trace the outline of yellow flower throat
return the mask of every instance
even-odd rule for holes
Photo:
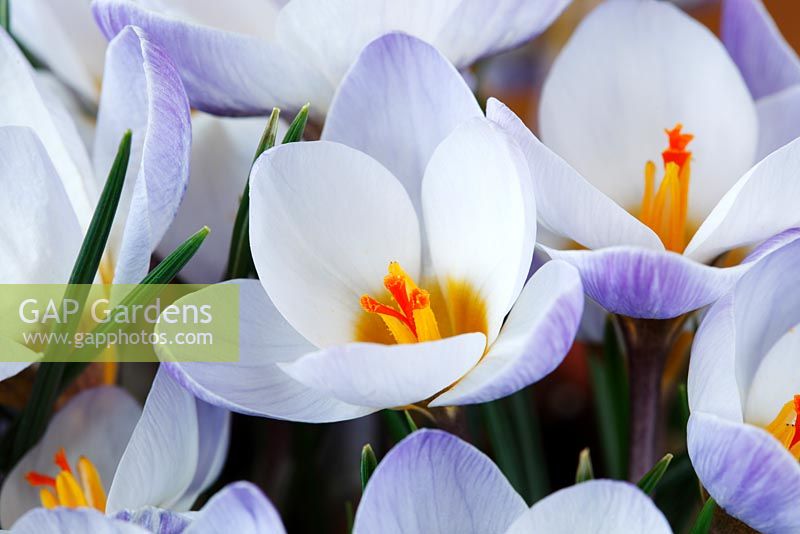
[[[687,226],[687,212],[690,177],[690,168],[692,153],[686,150],[694,135],[681,133],[682,126],[679,122],[673,129],[665,131],[669,139],[669,147],[662,152],[664,167],[664,175],[656,192],[655,185],[656,166],[651,160],[646,163],[644,172],[645,178],[644,191],[639,219],[657,234],[667,250],[682,253],[688,243]]]
[[[784,404],[777,416],[765,429],[772,435],[793,455],[795,459],[800,460],[800,395],[794,395],[793,400]]]
[[[42,506],[49,509],[61,506],[73,508],[82,507],[91,507],[105,513],[106,505],[106,495],[101,479],[97,470],[90,460],[85,457],[81,456],[77,463],[77,475],[80,479],[80,483],[66,457],[65,451],[62,447],[55,455],[54,462],[61,471],[54,477],[32,471],[26,474],[25,478],[30,485],[41,488],[39,494]]]

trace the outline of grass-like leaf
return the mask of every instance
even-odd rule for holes
[[[575,480],[576,484],[588,481],[594,479],[594,472],[589,448],[587,447],[582,450],[579,455],[579,460]]]
[[[377,458],[370,444],[367,444],[363,446],[361,454],[360,469],[361,487],[363,492],[369,480],[376,468],[378,463]]]
[[[673,454],[668,453],[663,457],[644,475],[642,477],[637,484],[642,491],[650,495],[654,491],[673,459]]]

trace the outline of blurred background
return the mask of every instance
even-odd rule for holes
[[[625,356],[620,352],[613,327],[599,323],[592,341],[577,341],[562,365],[546,379],[504,400],[436,415],[447,422],[445,428],[467,439],[491,457],[530,504],[557,489],[573,484],[580,451],[589,449],[596,477],[626,478],[628,401]],[[209,495],[229,482],[246,478],[260,486],[280,510],[289,533],[347,533],[348,515],[357,505],[361,490],[359,468],[362,445],[370,442],[379,459],[410,430],[405,413],[388,411],[354,421],[327,425],[307,425],[234,415],[229,458],[220,479]],[[523,47],[478,64],[467,76],[482,100],[491,95],[508,104],[536,134],[539,92],[552,62],[583,16],[598,4],[598,0],[575,0],[547,32]],[[663,385],[665,404],[661,413],[667,430],[662,438],[662,450],[675,456],[658,489],[656,500],[677,532],[686,532],[703,500],[685,449],[685,424],[688,414],[684,386],[692,334],[689,328],[672,349]],[[130,364],[115,368],[95,363],[75,387],[118,380],[143,401],[155,370],[154,364]],[[796,50],[800,49],[800,2],[787,0],[764,0],[787,40]],[[31,370],[0,384],[0,410],[15,410],[24,404],[31,385]],[[675,2],[713,31],[718,32],[720,7],[717,1],[686,0]],[[414,423],[421,427],[433,424],[422,416],[413,413]]]

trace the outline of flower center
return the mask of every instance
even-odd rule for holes
[[[657,234],[667,250],[682,253],[687,243],[687,211],[690,176],[690,165],[692,152],[685,150],[694,135],[681,133],[682,126],[679,122],[673,129],[665,131],[669,139],[669,147],[662,152],[664,167],[664,175],[656,192],[655,185],[656,166],[651,160],[645,164],[645,184],[640,216],[640,220]]]
[[[31,486],[40,487],[39,497],[43,507],[50,509],[60,506],[73,508],[82,507],[91,507],[105,513],[106,501],[106,494],[99,473],[91,461],[82,455],[77,462],[77,474],[80,479],[80,484],[66,457],[65,451],[62,447],[55,455],[54,462],[60,470],[57,475],[53,477],[33,471],[27,473],[24,478]]]
[[[394,305],[387,305],[366,294],[361,297],[360,302],[362,309],[371,314],[375,314],[379,316],[397,343],[411,343],[441,339],[437,321],[431,306],[431,298],[429,292],[418,287],[397,262],[390,262],[387,275],[384,279],[384,286],[391,296]]]
[[[782,445],[797,459],[800,460],[800,425],[798,419],[800,419],[800,395],[794,395],[792,400],[783,405],[777,416],[765,429],[783,444]]]

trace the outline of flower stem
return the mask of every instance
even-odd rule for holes
[[[619,316],[618,321],[624,342],[628,361],[630,401],[630,440],[628,474],[628,479],[634,482],[638,481],[657,461],[657,447],[659,416],[661,401],[661,380],[667,356],[684,321],[686,316],[664,320],[640,319]]]

